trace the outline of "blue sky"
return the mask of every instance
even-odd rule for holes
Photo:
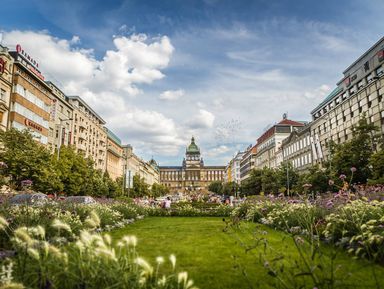
[[[3,0],[0,28],[3,33],[3,44],[11,46],[19,42],[38,59],[46,76],[58,84],[67,94],[78,94],[88,101],[107,121],[109,127],[126,143],[132,143],[137,154],[147,160],[152,156],[164,165],[179,164],[192,133],[196,138],[207,164],[225,164],[236,151],[252,144],[269,125],[279,121],[283,113],[288,112],[289,119],[310,120],[310,112],[334,87],[344,69],[383,35],[382,14],[384,2],[379,0],[365,1],[287,1],[231,1],[221,0],[189,1],[139,1],[78,1],[15,1]]]

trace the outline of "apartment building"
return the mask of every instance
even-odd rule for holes
[[[352,137],[351,127],[356,124],[364,113],[369,121],[380,128],[380,133],[384,135],[384,103],[383,99],[384,91],[384,36],[347,68],[343,73],[343,78],[338,82],[336,87],[311,113],[313,121],[311,127],[311,134],[313,137],[313,161],[320,164],[329,157],[329,144],[331,139],[338,144],[346,141]]]
[[[111,130],[107,129],[107,148],[106,165],[106,169],[110,177],[114,180],[118,178],[123,176],[124,172],[123,171],[123,149],[121,143],[121,141]]]
[[[290,162],[295,169],[299,172],[303,172],[308,169],[312,166],[312,145],[310,133],[311,133],[311,128],[310,124],[305,125],[305,126],[293,131],[287,138],[282,141],[281,149],[284,162]]]
[[[95,163],[95,168],[104,171],[106,170],[107,140],[107,132],[104,128],[105,122],[87,103],[78,96],[67,96],[67,100],[73,106],[73,116],[72,125],[73,139],[72,143],[78,152],[80,152],[86,157],[92,158]]]
[[[4,47],[0,45],[0,130],[6,131],[8,127],[9,106],[12,88],[12,77],[13,63],[13,59],[9,53],[8,48]]]
[[[55,84],[50,81],[46,81],[51,91],[52,99],[51,109],[50,114],[49,129],[48,140],[48,146],[52,152],[54,152],[63,145],[71,145],[72,131],[73,109],[72,105],[68,102],[65,95]]]
[[[282,121],[274,125],[265,132],[258,138],[257,143],[257,152],[256,156],[255,167],[259,169],[263,169],[264,167],[271,168],[276,168],[280,165],[283,158],[280,150],[283,140],[289,136],[291,132],[304,126],[304,122],[299,122],[287,119],[285,115]]]
[[[44,78],[40,71],[38,62],[34,59],[18,44],[15,51],[11,51],[10,55],[14,58],[12,85],[12,91],[10,105],[9,127],[21,130],[28,129],[36,140],[45,145],[48,144],[49,125],[52,97],[49,86],[45,83]]]
[[[255,162],[257,149],[257,145],[252,145],[248,146],[244,153],[240,162],[240,181],[242,182],[248,178],[252,169],[255,167]]]

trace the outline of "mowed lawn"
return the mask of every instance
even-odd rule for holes
[[[151,217],[137,222],[124,228],[110,233],[115,239],[127,235],[135,235],[138,239],[137,251],[139,255],[150,261],[152,265],[156,264],[155,260],[156,256],[163,256],[167,259],[172,252],[177,258],[177,271],[186,271],[199,288],[215,289],[228,288],[272,288],[274,277],[268,275],[267,271],[259,260],[258,254],[263,251],[262,247],[247,252],[241,243],[252,244],[253,237],[256,227],[258,232],[263,231],[263,235],[257,234],[267,238],[270,248],[274,249],[274,253],[268,252],[266,257],[272,258],[280,253],[287,254],[290,263],[300,258],[292,240],[288,235],[258,224],[248,223],[242,223],[240,228],[235,235],[232,231],[224,232],[225,224],[221,218],[179,217]],[[376,288],[372,272],[372,267],[368,262],[360,260],[354,260],[341,251],[334,262],[335,266],[341,266],[342,270],[338,270],[347,284],[341,288]],[[374,266],[380,288],[384,288],[384,267]],[[170,265],[168,261],[163,270],[170,270]]]

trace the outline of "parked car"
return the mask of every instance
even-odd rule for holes
[[[42,193],[34,193],[26,194],[28,193],[23,193],[14,196],[9,199],[9,204],[14,205],[35,205],[37,206],[46,204],[49,201],[48,196]]]
[[[87,196],[68,196],[64,201],[65,203],[82,204],[92,204],[96,203],[95,199],[93,197]]]

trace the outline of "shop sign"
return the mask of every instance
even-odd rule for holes
[[[39,125],[35,123],[30,120],[25,118],[24,123],[27,127],[30,127],[38,131],[42,132],[43,128]]]
[[[16,47],[16,52],[21,55],[27,60],[34,66],[37,68],[39,67],[39,66],[38,62],[34,59],[28,54],[23,50],[20,44],[17,44]]]

